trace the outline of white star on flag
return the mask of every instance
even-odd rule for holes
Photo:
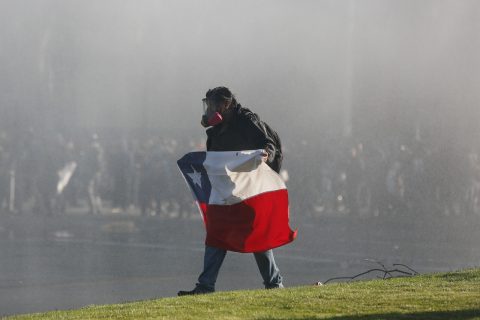
[[[192,173],[187,173],[187,174],[191,179],[193,183],[197,185],[201,188],[202,188],[201,181],[201,176],[202,176],[200,172],[196,171],[192,165],[192,168],[194,172]]]

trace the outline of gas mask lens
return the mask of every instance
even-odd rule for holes
[[[208,107],[207,101],[205,97],[204,99],[202,99],[203,114],[206,114]]]

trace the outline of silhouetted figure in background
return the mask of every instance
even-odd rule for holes
[[[100,193],[100,188],[102,183],[105,183],[104,179],[105,169],[105,157],[104,150],[96,134],[94,134],[90,144],[85,151],[83,160],[81,164],[83,168],[81,172],[86,182],[88,206],[90,214],[99,214],[102,210],[102,199]]]

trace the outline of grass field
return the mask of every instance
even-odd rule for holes
[[[381,280],[361,281],[345,283],[335,283],[322,286],[307,286],[284,289],[224,292],[207,295],[160,299],[113,305],[91,306],[76,310],[16,316],[5,319],[216,319],[379,319],[480,319],[480,269],[470,269],[465,271]]]

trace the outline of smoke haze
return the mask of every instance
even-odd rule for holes
[[[244,104],[252,107],[267,119],[281,126],[284,121],[297,127],[308,128],[333,121],[347,126],[350,116],[358,123],[387,122],[398,114],[436,122],[454,115],[457,122],[468,122],[478,100],[479,4],[475,1],[303,1],[299,3],[288,1],[110,1],[4,1],[0,3],[2,20],[0,61],[2,61],[1,105],[6,121],[32,122],[63,126],[145,126],[181,132],[196,125],[201,111],[199,102],[207,89],[219,85],[230,86]]]
[[[205,131],[200,125],[203,98],[209,87],[228,86],[242,105],[251,109],[278,131],[284,146],[284,177],[288,177],[292,226],[299,227],[299,238],[290,246],[278,249],[278,260],[288,285],[301,285],[366,270],[362,259],[373,258],[389,263],[406,263],[424,273],[479,265],[480,189],[480,2],[476,0],[243,0],[34,0],[0,0],[0,267],[0,315],[174,295],[177,290],[193,287],[201,267],[204,230],[189,193],[177,171],[176,160],[190,150],[204,148]],[[219,284],[219,290],[262,287],[252,259],[229,254]],[[58,193],[59,178],[63,177],[62,191]]]

